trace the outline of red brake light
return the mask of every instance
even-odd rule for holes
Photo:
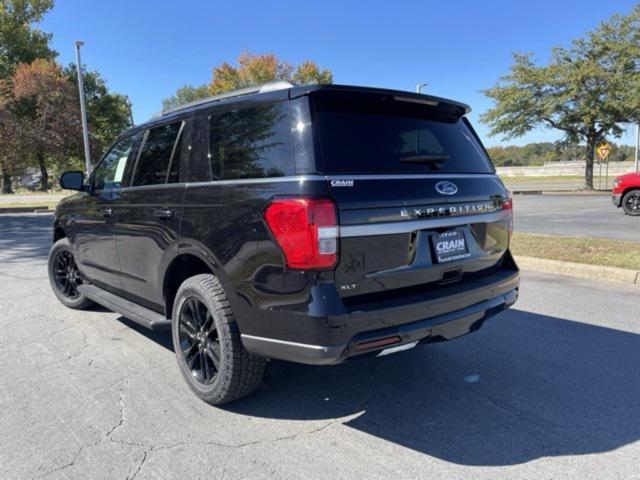
[[[264,217],[268,226],[282,250],[288,267],[296,269],[332,269],[337,262],[337,239],[338,235],[337,216],[334,203],[328,199],[296,197],[276,199],[269,204],[264,213]]]
[[[502,209],[507,210],[509,214],[509,238],[510,240],[513,232],[514,219],[513,216],[513,197],[512,192],[507,190],[507,199],[502,205]]]

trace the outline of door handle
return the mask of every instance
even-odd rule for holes
[[[114,211],[110,208],[103,208],[99,210],[103,217],[108,217],[112,216],[113,212]]]
[[[168,219],[170,218],[174,215],[174,211],[170,209],[157,209],[153,211],[153,215],[157,218],[164,219]]]

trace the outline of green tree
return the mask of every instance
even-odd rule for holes
[[[13,100],[10,108],[15,115],[16,127],[15,131],[17,150],[23,158],[34,158],[41,175],[41,190],[47,190],[49,181],[48,160],[59,159],[69,149],[78,148],[81,137],[78,103],[74,95],[73,87],[59,65],[50,60],[38,59],[31,63],[18,65],[12,79],[12,94]]]
[[[211,96],[210,95],[207,84],[202,84],[204,85],[196,86],[186,85],[177,89],[177,91],[170,97],[162,100],[162,105],[164,110],[188,103],[197,100]]]
[[[38,58],[53,59],[57,54],[48,46],[52,34],[45,33],[36,28],[34,24],[40,21],[43,17],[53,6],[53,0],[1,0],[0,5],[0,78],[6,79],[12,76],[15,69],[20,63],[30,63]]]
[[[297,67],[291,78],[293,82],[300,85],[309,84],[329,84],[333,83],[333,77],[331,71],[327,69],[320,69],[315,62],[308,60],[305,61]]]
[[[209,93],[213,95],[240,88],[262,84],[274,80],[285,80],[300,84],[315,83],[332,83],[333,79],[331,71],[327,69],[320,69],[312,60],[306,60],[296,67],[287,62],[280,59],[274,54],[252,54],[244,51],[237,59],[238,66],[232,66],[227,61],[213,68],[211,83],[208,85]]]
[[[51,35],[41,31],[34,26],[53,6],[53,0],[1,0],[0,5],[0,80],[4,85],[1,94],[10,90],[9,84],[17,65],[24,63],[30,63],[38,58],[52,59],[57,55],[49,46]],[[10,148],[10,142],[2,141],[0,145],[0,158],[2,181],[2,193],[12,193],[11,182],[11,175],[15,167],[16,156]],[[11,114],[6,111],[4,112],[5,126],[11,123],[7,118],[11,118]],[[7,107],[9,100],[5,98],[0,103]]]
[[[518,146],[513,145],[503,146],[494,146],[486,148],[491,158],[496,166],[540,166],[547,162],[562,161],[574,161],[583,158],[585,148],[584,145],[572,144],[564,142],[550,143],[552,142],[541,142]],[[627,145],[619,145],[614,143],[608,158],[608,162],[634,161],[634,147]]]
[[[624,123],[634,123],[640,120],[640,4],[627,16],[615,15],[584,37],[573,41],[569,48],[557,47],[552,50],[551,58],[547,65],[536,65],[529,54],[516,53],[509,74],[501,78],[497,84],[483,93],[494,100],[495,105],[480,118],[491,126],[491,134],[501,134],[507,139],[521,136],[533,129],[540,126],[561,130],[564,134],[566,143],[584,143],[586,160],[585,185],[587,189],[593,189],[593,167],[596,144],[608,137],[621,137]]]
[[[123,95],[109,91],[105,81],[97,71],[89,71],[83,68],[83,81],[85,93],[92,159],[96,161],[108,145],[112,143],[123,130],[131,126],[128,99]],[[75,64],[70,64],[65,68],[64,72],[73,89],[75,98],[78,99],[77,69]],[[74,159],[82,161],[84,155],[83,151],[70,152],[67,161]]]
[[[8,82],[3,82],[0,97],[0,159],[2,166],[2,193],[8,194],[13,193],[11,182],[11,176],[26,167],[28,162],[26,158],[21,155],[24,150],[22,143],[21,126],[18,117],[12,107],[12,85]]]

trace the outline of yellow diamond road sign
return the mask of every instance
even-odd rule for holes
[[[596,149],[597,153],[601,161],[604,161],[607,157],[611,151],[611,147],[608,143],[604,142],[600,144],[596,147]]]

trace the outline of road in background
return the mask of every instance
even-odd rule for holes
[[[0,215],[0,348],[3,353],[0,363],[0,478],[94,479],[135,478],[337,478],[502,478],[627,479],[637,476],[640,447],[640,334],[637,288],[538,274],[523,274],[522,296],[515,308],[488,322],[482,330],[452,342],[432,345],[378,359],[361,359],[334,367],[313,367],[273,361],[257,394],[221,409],[209,406],[193,396],[179,374],[167,332],[149,332],[114,313],[102,310],[74,311],[61,306],[50,291],[46,273],[46,255],[51,242],[50,215]]]
[[[640,241],[640,217],[632,217],[624,214],[622,210],[613,206],[609,195],[564,194],[560,195],[514,195],[514,202],[515,230],[519,232],[555,235],[578,236],[608,238],[624,240]]]

